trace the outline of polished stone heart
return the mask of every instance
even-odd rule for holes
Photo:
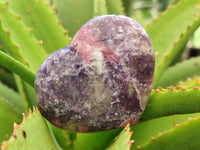
[[[56,126],[74,132],[88,132],[109,130],[125,126],[128,124],[135,124],[139,119],[147,104],[152,87],[154,72],[154,64],[155,64],[153,47],[150,39],[145,31],[138,22],[132,19],[121,15],[105,15],[93,19],[86,23],[75,35],[70,44],[66,47],[57,51],[48,57],[43,63],[38,70],[35,82],[35,92],[37,105],[43,116]]]

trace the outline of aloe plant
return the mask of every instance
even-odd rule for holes
[[[139,149],[143,150],[160,149],[182,149],[187,150],[191,149],[196,150],[200,149],[199,143],[200,133],[198,132],[200,123],[200,62],[200,58],[198,57],[182,61],[180,59],[185,50],[186,43],[200,25],[200,0],[182,0],[170,6],[147,25],[145,20],[141,22],[144,26],[152,41],[155,52],[155,58],[156,62],[153,88],[146,108],[139,122],[134,125],[119,129],[105,131],[101,132],[83,133],[72,133],[58,128],[49,123],[41,114],[36,106],[34,94],[34,83],[36,72],[40,65],[49,54],[69,44],[74,35],[83,24],[94,17],[109,14],[116,14],[125,15],[134,18],[134,14],[131,13],[131,1],[111,0],[56,0],[52,1],[36,0],[0,0],[0,76],[1,80],[0,85],[0,137],[1,149],[5,150],[10,149],[43,149],[90,150],[119,150],[134,150]],[[195,43],[199,40],[195,35]]]

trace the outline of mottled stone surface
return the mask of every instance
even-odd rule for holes
[[[57,51],[48,57],[43,63],[38,70],[35,82],[35,93],[38,107],[41,112],[50,122],[59,127],[74,132],[85,132],[100,131],[118,128],[130,124],[136,124],[146,106],[152,87],[154,72],[154,54],[151,42],[145,30],[134,20],[124,16],[114,15],[108,15],[95,18],[87,23],[77,32],[72,41],[67,47]]]

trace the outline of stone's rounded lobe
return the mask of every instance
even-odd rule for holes
[[[46,59],[40,67],[37,73],[35,83],[35,92],[37,105],[43,116],[52,123],[58,127],[74,132],[85,132],[102,131],[122,127],[128,124],[134,124],[137,122],[145,108],[148,101],[152,86],[154,74],[154,54],[151,42],[146,32],[137,22],[130,18],[118,15],[101,16],[91,20],[82,27],[76,34],[68,46],[55,52]]]

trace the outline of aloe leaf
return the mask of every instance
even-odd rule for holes
[[[106,5],[106,1],[104,0],[94,0],[94,15],[92,16],[96,17],[102,15],[104,15],[108,14]]]
[[[200,76],[194,76],[193,78],[189,78],[183,82],[184,81],[180,81],[178,85],[176,86],[180,86],[188,88],[194,88],[194,86],[197,90],[200,84]]]
[[[131,14],[131,10],[130,12],[132,5],[132,0],[122,0],[123,5],[125,10],[124,10],[127,16],[130,16]]]
[[[10,10],[7,4],[8,3],[4,3],[0,2],[0,11],[4,13],[0,13],[1,22],[0,23],[0,33],[1,31],[0,41],[6,50],[14,57],[13,55],[16,54],[18,58],[16,59],[26,62],[30,65],[30,68],[32,71],[36,71],[42,62],[46,57],[47,56],[42,46],[37,39],[36,39],[31,30],[24,25],[21,18]],[[19,56],[17,52],[21,52],[19,54]]]
[[[36,73],[34,73],[27,67],[21,63],[10,56],[1,51],[0,52],[0,65],[1,65],[13,72],[19,75],[26,81],[31,85],[34,86],[35,74]]]
[[[22,115],[20,110],[15,105],[10,102],[10,100],[6,100],[6,99],[0,96],[0,143],[5,140],[8,140],[11,135],[13,131],[13,123],[15,122],[20,123],[22,120]],[[13,93],[12,91],[11,93]]]
[[[0,43],[3,43],[4,46],[2,47],[4,47],[3,50],[0,51],[3,52],[7,53],[12,56],[12,57],[25,64],[28,65],[28,64],[24,59],[20,52],[19,45],[14,42],[13,41],[10,36],[10,32],[5,30],[5,29],[2,25],[1,19],[0,22],[0,33],[1,31],[0,38]]]
[[[85,149],[86,150],[92,150],[96,149],[100,150],[104,150],[109,146],[110,142],[113,139],[120,133],[121,129],[117,129],[115,130],[111,130],[102,132],[86,133],[77,133],[76,138],[73,143],[73,145],[72,149],[75,150]]]
[[[193,38],[192,43],[195,48],[200,48],[200,28],[198,28],[195,32]]]
[[[111,14],[125,15],[124,12],[124,10],[123,5],[121,0],[106,0],[106,4],[108,13]]]
[[[34,107],[35,109],[36,105],[35,96],[34,91],[34,87],[23,80],[22,79],[22,84],[24,89],[24,93],[26,97],[27,103],[28,101],[29,108],[33,110]]]
[[[175,149],[188,150],[199,150],[200,148],[199,142],[200,134],[198,131],[199,131],[200,121],[200,116],[196,117],[198,118],[193,118],[189,119],[186,123],[180,124],[175,125],[172,129],[165,131],[154,137],[147,143],[143,145],[141,145],[139,149],[142,150],[150,150],[154,149],[158,150],[162,149],[163,150]]]
[[[69,34],[72,38],[74,35],[82,25],[92,18],[93,18],[94,7],[94,3],[93,0],[55,0],[54,4],[56,8],[57,14],[57,15],[61,20],[64,27],[69,31]]]
[[[28,107],[32,108],[37,105],[35,103],[34,89],[33,86],[34,88],[35,73],[34,73],[27,67],[10,56],[6,54],[1,51],[0,52],[0,64],[8,69],[13,72],[19,75],[24,81],[15,76],[16,82],[17,80],[18,87],[24,103],[25,108],[26,108],[24,112],[27,113]],[[30,85],[26,84],[29,83]],[[24,82],[25,81],[27,82]]]
[[[3,83],[16,90],[17,88],[15,82],[15,80],[12,73],[0,65],[0,81]]]
[[[130,133],[130,129],[129,125],[127,126],[123,129],[123,131],[118,135],[120,136],[117,136],[113,144],[106,149],[107,150],[123,150],[121,149],[126,150],[130,150],[131,145],[133,142],[134,141],[130,140],[132,133],[131,131]]]
[[[22,123],[19,125],[15,124],[14,127],[14,131],[12,136],[8,141],[4,142],[3,142],[2,146],[3,150],[11,150],[20,148],[20,150],[29,150],[42,149],[59,150],[61,149],[58,144],[54,141],[52,136],[47,125],[45,120],[43,118],[38,110],[33,111],[35,112],[30,112],[30,113],[28,116],[28,117],[24,115],[24,117]]]
[[[131,130],[133,130],[133,134],[131,139],[135,140],[134,141],[131,148],[133,150],[140,149],[141,146],[144,145],[153,139],[161,133],[162,133],[171,129],[175,127],[174,126],[178,124],[182,124],[188,121],[189,118],[195,118],[199,116],[200,114],[200,113],[195,113],[191,114],[183,114],[168,116],[158,118],[150,120],[143,122],[138,123],[135,125],[131,126]]]
[[[0,94],[1,98],[3,98],[7,100],[8,101],[17,108],[18,108],[18,111],[22,113],[25,112],[25,108],[21,99],[21,97],[17,92],[10,88],[0,82]]]
[[[51,124],[48,125],[50,126],[53,133],[57,141],[62,148],[63,149],[71,149],[74,141],[76,138],[76,133],[72,133],[65,130],[63,130],[54,126]]]
[[[195,80],[193,84],[189,86],[182,85],[182,86],[179,85],[175,87],[172,86],[167,89],[160,88],[156,90],[153,90],[153,91],[150,97],[149,102],[142,116],[142,119],[145,120],[174,114],[180,114],[193,113],[199,111],[200,111],[200,100],[199,102],[200,96],[200,84],[199,80]]]
[[[195,57],[197,58],[192,58],[188,60],[186,60],[173,66],[168,68],[161,77],[159,81],[155,86],[156,87],[160,86],[161,87],[165,88],[169,86],[173,86],[177,85],[179,81],[184,81],[188,78],[193,78],[191,77],[200,75],[200,57]]]
[[[185,44],[190,36],[197,28],[200,24],[200,17],[199,15],[200,11],[199,7],[196,7],[200,4],[200,0],[184,0],[182,1],[181,1],[175,5],[171,6],[167,11],[163,13],[146,28],[147,32],[149,35],[151,39],[154,46],[156,57],[155,56],[156,61],[155,82],[153,83],[157,84],[156,83],[159,79],[159,78],[164,71],[174,60],[178,55],[180,55]]]
[[[67,31],[65,31],[58,19],[55,13],[49,4],[43,0],[37,0],[39,1],[31,0],[23,0],[19,1],[7,0],[2,0],[7,3],[12,10],[18,15],[19,15],[26,26],[30,28],[37,39],[43,43],[44,44],[42,44],[46,52],[51,53],[58,49],[65,47],[70,41],[68,36],[67,35]]]

